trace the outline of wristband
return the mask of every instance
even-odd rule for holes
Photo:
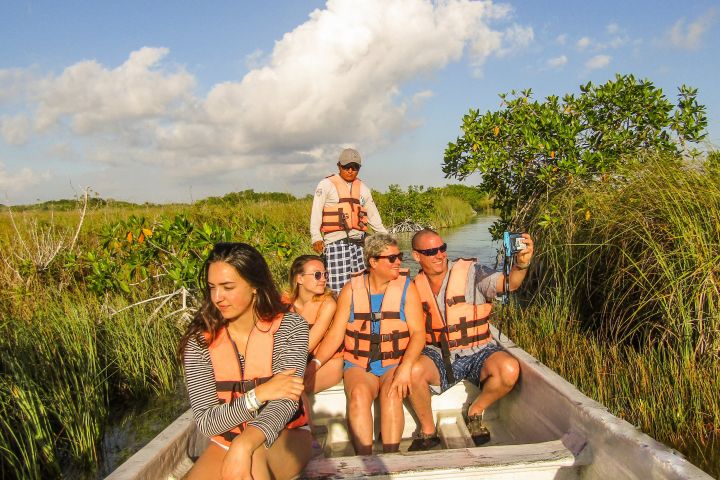
[[[260,405],[257,399],[255,390],[253,389],[245,393],[244,398],[246,407],[249,411],[254,412],[260,409]]]
[[[528,269],[531,264],[531,262],[529,262],[525,264],[521,266],[521,265],[516,263],[515,266],[518,270],[524,270]]]
[[[317,368],[323,367],[322,366],[322,361],[321,361],[317,358],[312,358],[311,362],[316,362],[317,364]]]

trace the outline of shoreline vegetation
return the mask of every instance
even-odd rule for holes
[[[219,241],[246,241],[265,254],[274,276],[283,284],[291,259],[310,250],[307,231],[311,199],[249,190],[184,205],[126,205],[97,199],[89,203],[77,241],[70,246],[79,221],[82,202],[13,208],[0,214],[0,307],[2,315],[0,398],[0,476],[31,478],[95,478],[100,460],[99,449],[109,412],[130,401],[136,404],[177,393],[181,380],[175,349],[193,300],[196,272],[212,244]],[[516,343],[617,415],[678,450],[710,474],[720,478],[720,320],[720,247],[720,189],[717,157],[710,155],[705,162],[691,165],[675,159],[657,159],[628,172],[623,182],[569,185],[522,224],[536,239],[538,254],[527,282],[510,307],[504,329]],[[387,227],[407,220],[439,228],[463,225],[492,202],[477,189],[455,184],[438,189],[390,187],[387,192],[372,192]]]

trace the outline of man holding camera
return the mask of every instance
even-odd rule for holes
[[[331,175],[320,181],[316,189],[311,211],[310,230],[313,249],[319,254],[324,254],[328,275],[328,287],[338,294],[352,274],[365,269],[363,254],[363,241],[369,224],[375,232],[387,233],[369,188],[357,178],[362,161],[359,151],[347,147],[341,153],[338,160],[338,174]]]
[[[421,265],[421,270],[414,280],[420,294],[426,319],[426,347],[413,366],[410,399],[422,429],[409,447],[409,451],[429,450],[439,444],[431,407],[431,392],[438,395],[465,378],[478,386],[482,386],[481,392],[468,409],[466,423],[475,444],[480,445],[490,440],[490,433],[482,423],[482,417],[486,408],[511,391],[519,376],[519,365],[516,359],[502,349],[491,337],[488,323],[492,299],[505,291],[505,275],[478,264],[472,259],[447,260],[447,245],[437,233],[431,230],[421,230],[412,239],[413,258]],[[516,290],[524,280],[533,255],[533,241],[529,234],[523,233],[521,237],[525,247],[515,254],[515,263],[509,275],[509,290]]]

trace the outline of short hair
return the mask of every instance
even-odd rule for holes
[[[417,232],[413,235],[411,243],[412,247],[413,250],[417,250],[418,244],[421,238],[427,235],[432,234],[439,235],[437,232],[431,229],[427,228],[426,228]]]
[[[397,240],[394,236],[384,233],[376,233],[367,237],[366,238],[364,244],[364,256],[365,262],[369,267],[369,259],[381,255],[383,250],[389,246],[398,246]]]

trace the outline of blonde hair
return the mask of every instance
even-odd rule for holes
[[[364,258],[366,265],[370,266],[369,260],[374,257],[381,255],[383,251],[389,246],[398,246],[397,240],[394,236],[384,233],[376,233],[367,237],[366,238],[364,244]]]
[[[287,295],[289,303],[291,304],[295,302],[299,295],[300,284],[297,281],[297,275],[304,273],[304,268],[306,264],[312,261],[318,261],[324,265],[325,263],[321,257],[316,255],[301,255],[294,260],[289,271],[289,284],[290,288]],[[332,290],[326,285],[325,291],[323,293],[314,295],[312,300],[318,300],[329,295],[332,295]]]

